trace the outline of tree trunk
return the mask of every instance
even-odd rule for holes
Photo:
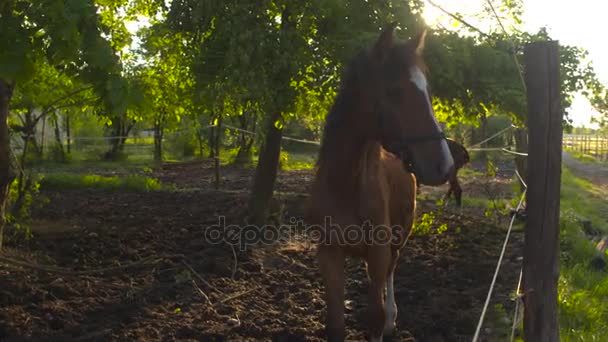
[[[42,119],[42,127],[41,136],[40,151],[41,157],[44,157],[44,154],[45,140],[46,126],[47,118],[45,115]]]
[[[196,134],[199,150],[199,155],[201,159],[203,159],[204,151],[204,141],[203,143],[204,138],[202,133],[202,129],[200,128],[198,129],[197,130]]]
[[[248,164],[252,162],[251,148],[253,144],[254,140],[254,136],[248,133],[244,132],[239,132],[238,147],[237,154],[235,160],[235,164],[242,165]],[[242,130],[247,130],[251,127],[248,127],[249,122],[248,121],[245,113],[238,117],[239,121],[239,125]]]
[[[156,120],[154,126],[154,160],[158,162],[162,162],[162,146],[163,132],[162,125],[160,121],[161,120]]]
[[[66,116],[66,128],[67,146],[67,153],[68,155],[71,154],[71,137],[70,122],[70,118],[67,114]]]
[[[248,205],[248,217],[249,223],[260,226],[265,223],[270,213],[271,202],[279,164],[281,147],[281,143],[283,131],[276,126],[276,122],[281,119],[281,115],[282,109],[291,104],[291,100],[286,100],[295,98],[289,89],[290,77],[295,71],[288,66],[274,70],[275,76],[285,93],[278,96],[267,122],[267,126],[265,140],[261,149]],[[292,20],[290,20],[290,11],[286,6],[281,13],[281,28],[282,34],[281,44],[285,51],[290,51],[290,34],[295,26]]]
[[[277,112],[268,119],[266,134],[264,143],[261,149],[248,206],[248,219],[250,224],[259,225],[263,225],[268,217],[270,205],[277,174],[281,147],[282,130],[276,128],[275,123],[280,117],[280,113]]]
[[[8,124],[9,104],[12,96],[13,86],[0,78],[0,248],[2,247],[4,228],[6,222],[5,211],[8,200],[9,189],[14,177],[11,167],[10,142]]]
[[[58,154],[57,156],[59,161],[65,161],[65,153],[62,140],[61,138],[61,134],[59,124],[59,116],[55,116],[54,131],[56,143],[56,146]]]
[[[23,137],[24,145],[31,145],[31,151],[35,154],[37,158],[42,159],[43,155],[41,150],[37,143],[36,136],[36,121],[32,110],[28,109],[23,115],[22,123],[23,123],[22,133]]]
[[[104,154],[104,159],[109,160],[116,160],[120,159],[121,154],[124,150],[124,147],[127,137],[134,125],[134,122],[126,123],[124,117],[117,120],[116,126],[112,128],[112,132],[110,150]]]
[[[220,115],[217,121],[218,122],[217,127],[213,127],[216,129],[215,134],[215,140],[213,146],[214,151],[215,149],[214,156],[215,181],[215,189],[219,189],[221,184],[220,163],[220,153],[222,125],[222,115]]]
[[[32,177],[25,172],[28,166],[26,166],[27,162],[27,158],[29,151],[29,146],[31,145],[31,141],[36,139],[31,135],[27,135],[23,138],[25,142],[20,160],[20,170],[18,175],[17,190],[17,195],[14,201],[12,209],[12,213],[13,217],[22,218],[20,215],[25,202],[26,195],[32,184]]]
[[[213,126],[211,127],[210,128],[210,132],[208,137],[209,155],[210,160],[215,158],[215,136],[218,128],[217,126]]]

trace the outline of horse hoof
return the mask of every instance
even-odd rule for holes
[[[386,337],[391,337],[394,335],[396,328],[396,323],[394,322],[390,323],[388,321],[385,325],[383,332],[383,336]]]

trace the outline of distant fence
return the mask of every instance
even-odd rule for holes
[[[69,138],[62,132],[61,137],[61,144],[65,153],[69,154],[71,160],[99,160],[111,148],[111,143],[117,139],[125,138],[122,153],[130,159],[139,161],[152,160],[154,156],[154,135],[147,130],[132,133],[125,137],[91,136],[76,135]],[[210,125],[198,128],[192,127],[184,128],[174,131],[164,132],[162,140],[163,158],[171,160],[186,160],[195,156],[209,156],[211,129],[217,126]],[[257,132],[246,130],[224,123],[221,128],[222,132],[220,142],[221,148],[231,150],[238,148],[243,135],[252,136],[257,134]],[[283,151],[303,153],[317,152],[320,142],[313,140],[300,139],[284,135],[282,145]],[[36,146],[42,159],[52,158],[58,147],[57,139],[52,135],[44,138],[36,136]],[[21,155],[24,147],[24,140],[20,134],[12,134],[11,139],[12,154],[16,157]],[[35,152],[30,149],[30,153]]]
[[[600,160],[608,160],[608,135],[592,134],[563,134],[563,148],[566,150],[577,152],[590,155]]]

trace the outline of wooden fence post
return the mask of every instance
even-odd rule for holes
[[[559,275],[559,235],[560,189],[562,153],[562,126],[563,112],[561,107],[560,68],[558,45],[557,41],[534,42],[526,46],[524,53],[525,65],[525,79],[527,87],[529,142],[527,203],[527,217],[525,233],[523,271],[524,309],[524,340],[530,342],[547,342],[559,341],[557,286]]]

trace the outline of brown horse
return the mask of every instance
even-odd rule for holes
[[[459,169],[460,169],[470,161],[470,158],[467,150],[464,146],[457,142],[453,140],[448,138],[447,142],[454,161],[454,167],[453,171],[449,174],[449,187],[448,191],[445,196],[445,199],[449,199],[453,193],[455,197],[456,203],[458,207],[462,207],[462,189],[459,183],[457,175]]]
[[[462,189],[459,182],[457,175],[459,170],[470,161],[470,158],[467,150],[464,146],[452,139],[446,138],[450,152],[453,158],[454,162],[454,167],[448,178],[449,188],[443,199],[449,199],[453,193],[454,195],[457,206],[461,208],[462,202]],[[418,182],[417,185],[417,193],[420,194],[421,185],[425,184]]]
[[[394,24],[384,29],[375,43],[362,51],[350,61],[343,76],[341,88],[327,117],[306,216],[310,227],[319,226],[317,259],[324,284],[327,308],[326,329],[329,341],[342,341],[345,337],[344,313],[345,257],[350,256],[362,258],[366,262],[369,281],[369,340],[378,341],[385,335],[391,335],[395,327],[397,308],[394,296],[393,275],[400,252],[410,235],[415,209],[416,177],[428,184],[444,184],[453,168],[453,160],[432,108],[421,55],[426,31],[405,43],[394,38]]]

